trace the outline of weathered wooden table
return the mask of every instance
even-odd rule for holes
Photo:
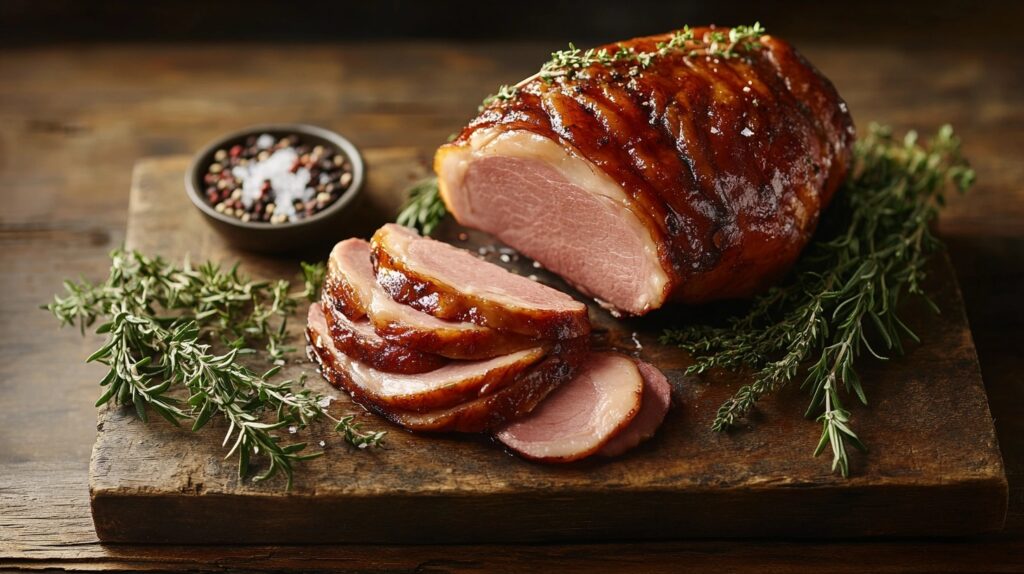
[[[1024,122],[1017,54],[932,46],[915,50],[800,46],[843,92],[860,126],[872,120],[930,132],[946,121],[956,125],[980,179],[971,198],[954,198],[939,227],[948,244],[965,296],[1010,483],[1010,508],[1004,532],[976,539],[801,542],[776,540],[451,547],[423,546],[209,547],[103,546],[97,542],[88,509],[87,464],[95,433],[95,385],[102,368],[82,363],[98,340],[55,328],[51,318],[37,309],[67,276],[101,277],[107,266],[106,252],[122,242],[131,164],[140,156],[188,153],[218,134],[253,122],[304,121],[342,130],[363,147],[409,146],[428,158],[433,148],[468,117],[481,97],[495,86],[527,75],[552,46],[498,45],[380,44],[371,46],[71,47],[0,52],[0,179],[6,206],[0,213],[0,309],[5,320],[0,325],[0,567],[95,569],[336,569],[358,571],[484,571],[547,567],[564,571],[621,569],[747,571],[1016,571],[1024,567],[1024,391],[1021,383],[1024,274],[1024,162],[1020,155]]]

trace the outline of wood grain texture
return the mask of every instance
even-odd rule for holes
[[[391,428],[387,450],[355,453],[328,433],[314,433],[313,440],[327,443],[327,456],[300,467],[293,490],[238,480],[231,461],[223,461],[218,425],[198,435],[157,421],[145,425],[128,409],[102,409],[90,472],[93,515],[100,540],[119,542],[220,543],[332,543],[545,542],[586,539],[657,539],[756,535],[814,537],[893,535],[964,535],[1000,529],[1006,509],[1006,482],[971,337],[949,261],[939,258],[930,287],[944,314],[932,315],[923,306],[907,309],[908,322],[923,338],[905,357],[884,363],[866,363],[861,373],[872,401],[869,409],[855,409],[855,425],[872,452],[855,458],[852,479],[831,475],[826,461],[809,457],[821,427],[798,418],[807,399],[795,386],[762,404],[747,427],[726,436],[709,430],[717,406],[747,380],[742,375],[719,373],[700,378],[684,376],[687,354],[656,342],[663,326],[692,309],[668,308],[642,320],[620,321],[591,304],[590,312],[597,342],[633,354],[662,368],[674,386],[674,407],[656,438],[625,457],[560,466],[537,465],[510,456],[481,436],[430,437],[405,433],[370,415],[361,415],[368,426]],[[229,250],[189,204],[179,188],[187,157],[140,161],[130,199],[126,246],[173,259],[240,261],[246,271],[266,278],[294,276],[297,261],[262,257]],[[389,214],[399,201],[392,183],[419,175],[415,154],[392,150],[366,150],[370,176],[366,191]],[[447,223],[436,236],[474,251],[523,275],[538,274],[541,280],[564,290],[569,288],[522,257],[502,263],[492,239]],[[335,392],[314,373],[306,386],[338,397],[334,408],[359,411],[343,394]],[[314,368],[301,360],[288,366],[286,377]],[[301,342],[301,316],[293,325],[293,341]],[[377,225],[387,220],[368,215],[357,218]],[[337,519],[341,516],[361,516],[358,521]]]
[[[983,50],[970,35],[895,50],[862,40],[853,45],[799,43],[800,49],[837,84],[862,128],[870,120],[931,133],[942,123],[953,122],[979,175],[970,197],[953,198],[939,225],[961,282],[1009,480],[1010,504],[1005,530],[998,534],[964,539],[843,542],[719,541],[509,546],[258,546],[254,547],[101,545],[95,537],[88,505],[87,462],[95,437],[95,398],[103,367],[81,363],[101,341],[69,329],[57,331],[51,318],[37,309],[66,277],[101,278],[108,266],[107,252],[124,241],[131,166],[140,156],[190,153],[220,133],[265,121],[306,121],[341,130],[362,146],[412,145],[426,157],[471,115],[480,99],[497,85],[527,76],[560,42],[524,44],[378,43],[371,45],[119,45],[56,46],[0,51],[0,184],[6,201],[0,223],[0,402],[0,569],[149,570],[293,569],[392,572],[460,572],[540,570],[586,572],[634,570],[780,572],[968,572],[1019,572],[1024,555],[1024,388],[1021,384],[1024,274],[1024,158],[1019,154],[1024,118],[1018,50]]]

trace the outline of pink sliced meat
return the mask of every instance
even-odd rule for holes
[[[641,409],[644,380],[635,361],[627,356],[616,353],[593,353],[586,358],[577,375],[550,395],[528,416],[514,421],[498,431],[495,436],[516,453],[528,459],[547,462],[569,462],[584,458],[601,450],[610,440],[631,423]]]
[[[306,332],[311,358],[320,365],[323,376],[333,385],[347,391],[356,401],[391,421],[410,430],[422,432],[482,432],[494,429],[509,421],[527,415],[553,390],[574,376],[581,362],[587,355],[586,342],[581,339],[559,342],[552,347],[551,354],[504,386],[486,395],[476,396],[454,406],[421,412],[386,406],[370,400],[346,369],[351,361],[331,345],[331,339],[325,331],[319,304],[310,309],[310,321]]]
[[[395,300],[442,319],[472,322],[498,330],[547,339],[568,339],[588,335],[590,327],[586,306],[566,294],[482,260],[467,251],[419,235],[412,230],[392,223],[379,228],[371,240],[372,256],[378,284]]]
[[[648,363],[637,360],[637,365],[644,382],[641,407],[636,416],[629,425],[618,433],[600,449],[599,454],[610,457],[621,455],[653,436],[662,423],[669,409],[671,400],[671,388],[664,374],[659,369]]]
[[[328,267],[329,271],[324,290],[338,310],[352,320],[367,319],[382,338],[408,348],[453,359],[481,359],[494,357],[533,347],[537,344],[528,337],[498,331],[469,322],[443,320],[396,301],[378,285],[370,257],[370,244],[354,237],[338,243],[331,254]]]
[[[386,409],[391,408],[414,412],[424,412],[454,406],[494,392],[505,387],[545,355],[545,348],[537,347],[486,360],[453,362],[430,372],[409,375],[383,372],[349,356],[339,350],[332,337],[321,304],[314,303],[309,309],[307,326],[314,347],[321,349],[330,355],[332,367],[345,382],[344,386],[352,395]]]
[[[394,342],[380,336],[369,321],[365,319],[352,320],[334,306],[330,293],[325,292],[322,297],[323,306],[330,335],[335,346],[348,356],[367,365],[372,368],[386,373],[415,374],[428,372],[441,368],[451,361],[436,354],[426,353]]]

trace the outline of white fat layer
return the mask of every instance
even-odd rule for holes
[[[440,192],[447,206],[460,222],[473,226],[472,217],[465,197],[452,192],[461,189],[468,169],[473,161],[490,156],[511,157],[543,161],[556,169],[566,180],[591,193],[621,205],[628,210],[633,203],[620,186],[594,164],[549,138],[525,130],[503,131],[491,128],[478,130],[471,135],[467,145],[447,146],[436,169],[439,175]],[[642,243],[645,256],[655,263],[647,279],[649,289],[645,291],[637,307],[643,310],[660,307],[663,302],[669,278],[661,266],[656,243],[640,220],[629,212],[632,217],[624,218],[624,223],[632,226],[635,233]]]

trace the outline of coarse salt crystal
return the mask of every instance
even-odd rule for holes
[[[637,332],[633,332],[631,336],[632,341],[634,344],[636,349],[642,351],[643,347],[638,338],[638,334]]]
[[[275,142],[275,138],[269,134],[261,134],[256,141],[256,146],[260,149],[267,149],[273,146]]]
[[[719,129],[716,127],[712,126],[709,131],[713,134],[719,134],[721,133]]]
[[[311,178],[309,169],[302,167],[292,174],[291,167],[299,158],[296,149],[288,147],[277,150],[264,160],[237,166],[232,169],[232,175],[241,182],[241,201],[247,209],[259,198],[264,181],[269,181],[274,194],[275,212],[285,219],[296,215],[294,201],[309,201],[315,193],[314,189],[308,186]]]
[[[750,137],[755,134],[754,133],[749,127],[745,127],[740,133],[744,136],[746,137]]]

